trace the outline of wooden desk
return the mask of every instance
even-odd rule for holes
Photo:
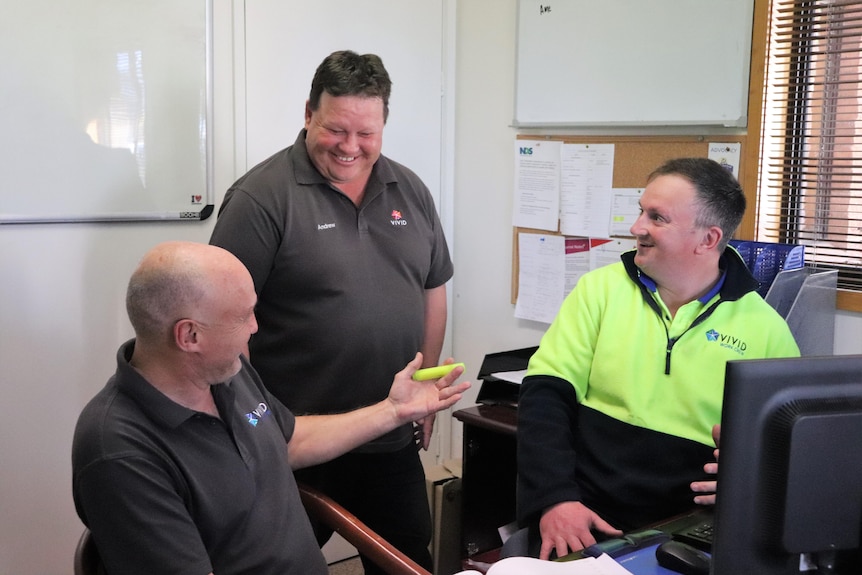
[[[457,411],[452,415],[464,424],[463,437],[462,508],[462,535],[461,556],[465,559],[501,548],[502,543],[497,528],[515,521],[515,500],[517,469],[516,462],[516,436],[517,414],[516,408],[503,405],[478,405]]]

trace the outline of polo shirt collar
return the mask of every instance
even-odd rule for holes
[[[160,425],[173,430],[198,413],[173,401],[151,384],[138,372],[131,366],[130,362],[134,349],[135,341],[133,338],[121,346],[117,354],[117,369],[115,377],[118,390],[130,397],[151,420]],[[230,382],[221,385],[230,385]]]
[[[705,305],[719,293],[724,284],[727,275],[727,271],[720,263],[721,275],[719,279],[713,287],[705,294],[697,299],[701,304]],[[638,268],[638,279],[643,286],[653,294],[657,292],[657,284],[653,279]]]

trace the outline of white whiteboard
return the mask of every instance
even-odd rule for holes
[[[245,110],[246,134],[245,167],[249,168],[281,149],[292,144],[304,123],[304,112],[314,72],[323,59],[333,51],[346,49],[361,53],[374,53],[380,56],[392,80],[389,117],[384,132],[382,153],[415,171],[430,190],[439,208],[441,191],[444,73],[444,0],[409,2],[401,0],[375,0],[373,4],[348,0],[318,0],[314,2],[286,2],[282,0],[245,0]]]
[[[743,127],[747,125],[748,82],[754,0],[519,0],[518,15],[515,127],[599,125],[659,126],[664,125],[708,125]]]
[[[0,9],[0,127],[0,224],[11,223],[203,219],[212,212],[210,119],[211,113],[211,0],[30,0],[14,2],[4,0]]]

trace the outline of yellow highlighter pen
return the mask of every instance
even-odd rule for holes
[[[464,363],[452,363],[454,364],[443,365],[427,368],[417,370],[413,375],[412,378],[417,381],[423,381],[435,379],[438,379],[445,376],[457,367],[464,367]]]

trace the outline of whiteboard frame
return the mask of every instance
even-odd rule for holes
[[[22,213],[8,213],[0,203],[0,225],[22,224],[59,223],[137,222],[150,221],[178,221],[185,222],[206,220],[214,211],[214,150],[212,134],[214,122],[213,75],[213,0],[197,0],[204,3],[204,53],[203,64],[205,69],[203,86],[197,85],[205,91],[204,130],[198,141],[198,148],[203,147],[204,171],[204,185],[202,190],[189,190],[188,193],[202,196],[201,202],[190,203],[189,209],[174,208],[154,211],[126,211],[54,214],[41,214],[36,212]]]

